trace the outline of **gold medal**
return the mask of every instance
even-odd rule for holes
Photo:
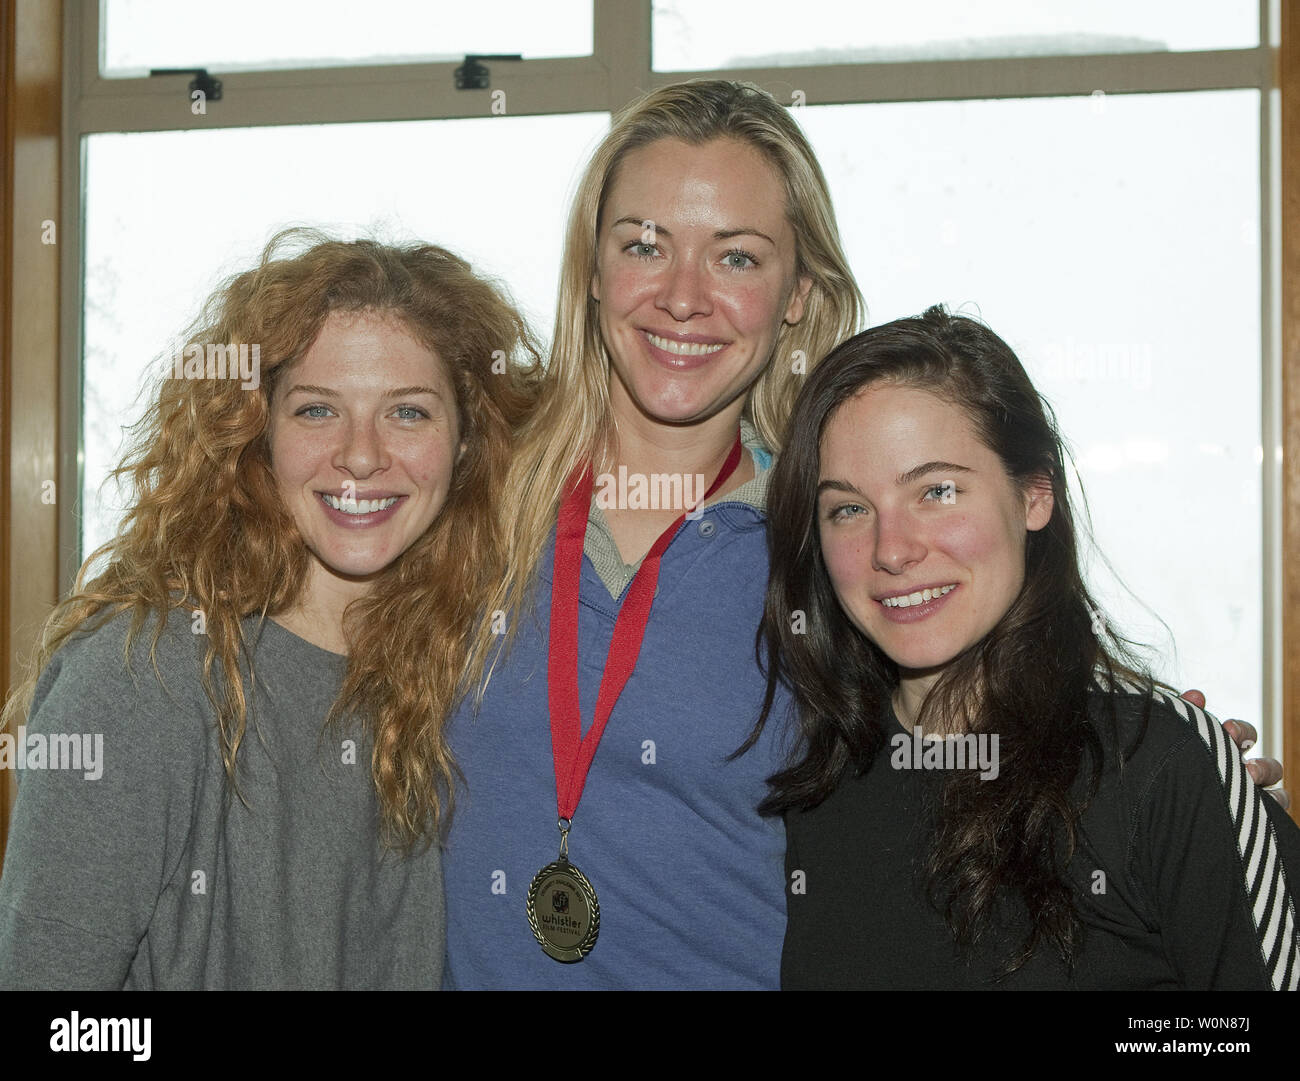
[[[599,932],[599,905],[595,891],[588,879],[567,857],[567,823],[561,826],[562,839],[559,858],[541,869],[534,877],[528,890],[526,906],[530,928],[545,953],[556,960],[567,963],[581,961],[594,945]]]

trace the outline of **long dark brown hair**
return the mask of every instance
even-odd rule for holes
[[[930,900],[942,911],[959,945],[968,949],[983,937],[1002,897],[1019,895],[1031,924],[1015,955],[1002,960],[1001,976],[1019,969],[1044,941],[1072,966],[1081,940],[1081,928],[1064,868],[1074,850],[1076,817],[1095,793],[1102,766],[1101,743],[1088,715],[1089,690],[1099,678],[1107,687],[1120,678],[1151,686],[1129,642],[1106,629],[1079,570],[1075,520],[1068,495],[1062,442],[1053,416],[1009,346],[985,325],[934,306],[918,317],[902,319],[865,331],[840,345],[812,371],[796,404],[769,493],[770,578],[757,648],[768,677],[765,704],[752,741],[772,713],[778,687],[785,684],[795,696],[799,737],[788,767],[769,779],[770,792],[759,808],[765,815],[814,807],[829,795],[849,770],[864,774],[883,746],[890,697],[900,680],[898,666],[850,622],[835,595],[820,548],[816,511],[822,434],[838,407],[869,385],[882,382],[926,390],[958,406],[1022,492],[1034,479],[1050,478],[1054,499],[1052,517],[1043,529],[1026,533],[1024,586],[988,635],[952,661],[924,700],[917,724],[940,719],[964,732],[999,734],[1000,771],[996,783],[985,783],[974,770],[951,770],[934,805],[935,840],[925,869]],[[1070,797],[1080,775],[1086,776],[1086,798]]]

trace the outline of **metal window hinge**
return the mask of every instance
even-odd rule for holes
[[[458,90],[477,89],[490,89],[490,70],[478,61],[484,60],[499,61],[522,61],[522,54],[493,54],[489,55],[467,54],[463,64],[455,70],[455,85]]]
[[[191,96],[197,91],[201,93],[206,101],[219,101],[222,97],[222,83],[220,79],[215,78],[204,68],[192,69],[184,68],[174,69],[150,69],[150,76],[190,74],[195,76],[188,86],[188,91]]]

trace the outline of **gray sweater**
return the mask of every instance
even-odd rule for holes
[[[370,744],[355,723],[337,733],[322,726],[346,670],[346,658],[321,650],[267,619],[253,650],[257,684],[237,774],[244,799],[230,798],[212,719],[214,712],[198,683],[199,662],[207,642],[182,613],[173,613],[158,645],[157,662],[166,686],[160,685],[149,661],[150,624],[133,647],[129,673],[124,663],[126,615],[64,645],[42,674],[26,727],[0,749],[0,764],[17,769],[18,793],[0,888],[0,988],[102,989],[261,988],[439,988],[446,935],[439,847],[404,858],[381,848],[378,809],[370,774]]]

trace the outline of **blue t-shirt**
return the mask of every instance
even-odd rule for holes
[[[768,570],[764,516],[750,504],[725,501],[706,508],[700,521],[685,521],[663,556],[657,594],[636,667],[612,712],[572,823],[568,856],[593,884],[600,906],[599,938],[584,960],[566,965],[544,954],[528,926],[525,901],[533,875],[558,855],[557,805],[547,701],[547,652],[554,537],[540,562],[535,616],[526,615],[511,652],[497,664],[479,713],[464,705],[451,723],[451,745],[469,787],[460,793],[444,858],[448,922],[448,958],[444,987],[466,989],[511,988],[602,989],[633,988],[776,989],[785,923],[783,824],[755,813],[769,775],[780,766],[789,698],[781,696],[759,742],[746,755],[727,761],[750,733],[761,707],[764,685],[754,654]],[[583,732],[589,728],[617,613],[627,591],[615,602],[585,555],[580,587],[579,684]]]

